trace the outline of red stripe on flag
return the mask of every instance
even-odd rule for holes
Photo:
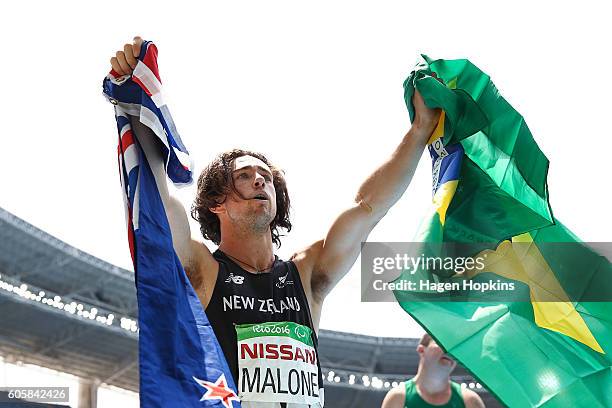
[[[157,62],[157,57],[158,53],[157,48],[153,43],[149,43],[145,55],[142,61],[154,74],[161,84],[161,80],[159,74]]]
[[[149,90],[139,79],[138,77],[132,76],[132,81],[138,84],[146,93],[150,98],[152,95],[152,94]]]
[[[118,146],[118,153],[125,152],[133,143],[134,145],[133,134],[131,130],[131,129],[125,132],[121,138],[121,146]]]
[[[132,219],[132,211],[128,204],[128,227],[127,225],[128,233],[128,241],[129,245],[130,253],[134,267],[135,271],[136,269],[136,263],[134,249],[134,235]]]

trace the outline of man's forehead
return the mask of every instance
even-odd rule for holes
[[[232,166],[232,171],[236,171],[244,168],[251,167],[260,167],[267,170],[268,172],[272,173],[268,165],[261,160],[255,157],[246,155],[248,156],[241,156],[235,159],[234,160]]]

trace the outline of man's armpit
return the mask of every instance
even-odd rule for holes
[[[204,280],[202,275],[203,274],[199,272],[198,268],[190,265],[184,266],[184,270],[194,290],[197,291],[203,286]]]
[[[322,270],[313,270],[312,274],[311,283],[311,290],[313,299],[318,303],[321,304],[330,290],[332,283],[328,273]]]
[[[313,293],[313,274],[316,261],[324,240],[319,240],[306,248],[293,254],[290,259],[296,265],[305,292],[308,298],[319,302],[319,297],[315,297],[315,293]]]

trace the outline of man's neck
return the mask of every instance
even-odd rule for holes
[[[238,261],[244,269],[254,272],[259,272],[265,270],[270,267],[273,259],[273,245],[270,232],[260,234],[248,231],[237,231],[221,231],[222,238],[218,249]]]
[[[413,380],[421,397],[427,402],[433,404],[443,404],[449,401],[451,393],[450,378],[448,375],[443,376],[436,372],[424,366],[420,366],[416,376],[415,376]]]

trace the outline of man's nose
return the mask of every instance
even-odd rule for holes
[[[264,186],[265,182],[263,175],[258,172],[256,172],[254,182],[256,187],[259,187]]]

